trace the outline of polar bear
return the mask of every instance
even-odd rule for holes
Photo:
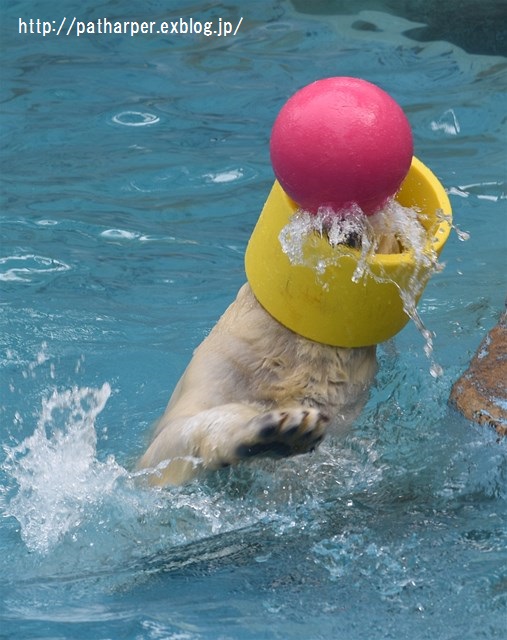
[[[150,470],[150,483],[157,485],[177,485],[190,480],[204,470],[216,470],[256,456],[285,457],[313,451],[330,429],[340,432],[348,429],[363,407],[376,372],[376,347],[342,348],[318,343],[300,336],[278,322],[259,303],[246,283],[210,333],[195,351],[193,357],[175,389],[165,411],[155,427],[151,443],[139,462],[139,468]]]

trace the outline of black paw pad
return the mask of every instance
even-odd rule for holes
[[[244,444],[239,445],[236,450],[236,455],[240,458],[249,458],[262,455],[264,456],[281,457],[288,457],[291,453],[291,447],[285,443],[279,442],[270,442],[268,443],[258,443],[250,445]]]
[[[277,430],[276,426],[272,424],[269,424],[262,428],[259,433],[259,437],[264,440],[266,440],[272,438],[275,434]]]

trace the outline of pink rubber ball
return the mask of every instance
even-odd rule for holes
[[[296,92],[282,108],[274,123],[270,145],[271,160],[275,175],[285,192],[302,208],[315,214],[320,207],[327,207],[343,216],[352,205],[357,203],[367,215],[375,213],[398,190],[410,167],[413,154],[413,140],[410,125],[402,109],[394,99],[376,85],[361,79],[350,77],[334,77],[316,81]]]

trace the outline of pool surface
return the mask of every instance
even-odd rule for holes
[[[262,1],[246,3],[170,2],[78,2],[18,2],[2,8],[2,106],[0,286],[1,290],[0,639],[168,640],[429,638],[443,640],[505,637],[507,626],[507,443],[490,430],[470,424],[446,404],[451,387],[502,310],[506,293],[505,98],[507,75],[504,2],[316,2]],[[434,171],[449,193],[456,227],[443,251],[445,270],[432,278],[418,307],[425,325],[435,333],[433,357],[444,373],[434,379],[422,338],[413,323],[379,349],[380,370],[365,411],[346,440],[325,442],[316,453],[280,462],[262,462],[223,471],[180,488],[147,489],[132,470],[154,423],[194,350],[244,282],[243,253],[273,180],[268,147],[271,126],[282,104],[295,90],[316,79],[334,75],[360,76],[381,86],[401,103],[414,129],[416,155]],[[237,35],[67,33],[73,18],[86,24],[97,20],[161,22],[231,24]],[[36,33],[38,18],[54,26],[47,36]]]

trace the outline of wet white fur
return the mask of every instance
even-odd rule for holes
[[[151,443],[139,463],[140,467],[154,470],[150,479],[153,484],[179,484],[189,480],[202,471],[217,469],[256,455],[293,455],[312,450],[329,429],[346,429],[362,409],[376,370],[375,347],[349,349],[333,347],[308,340],[285,328],[267,313],[256,299],[246,283],[211,332],[196,350],[154,431]]]

